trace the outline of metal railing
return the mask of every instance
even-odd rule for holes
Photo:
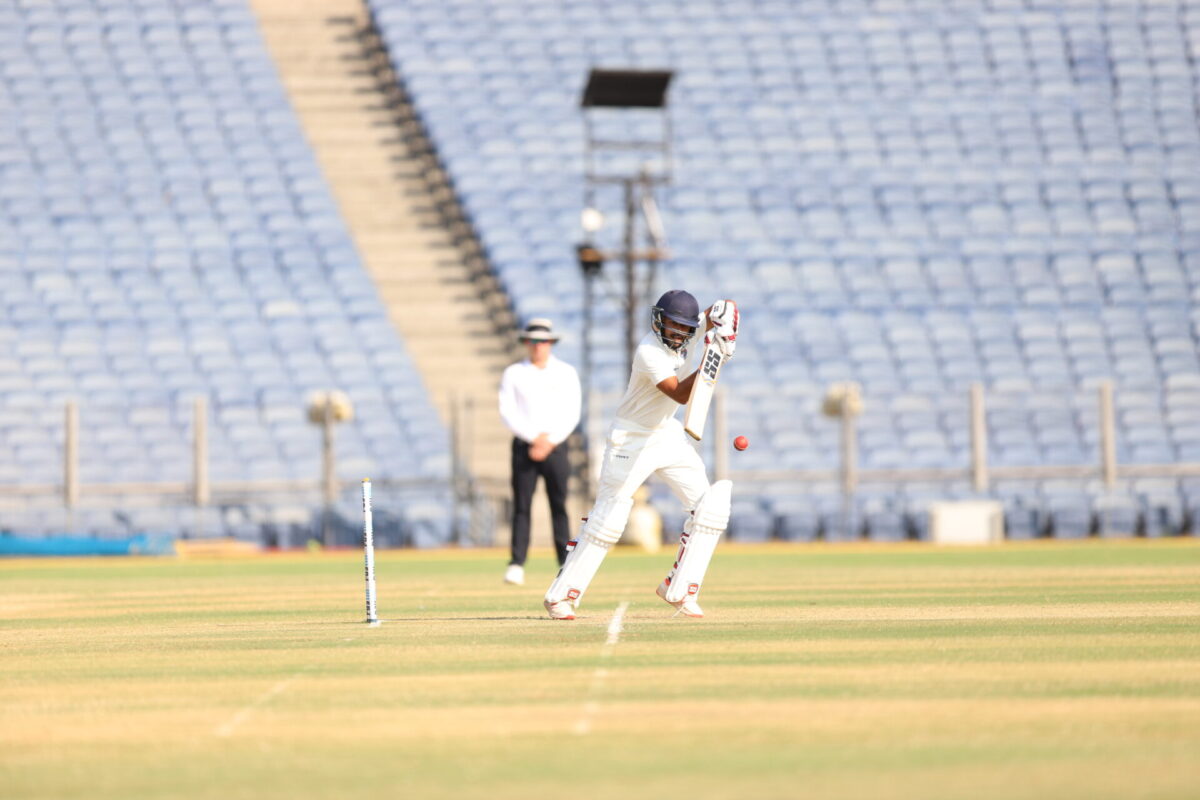
[[[968,483],[975,492],[986,493],[994,481],[1031,481],[1054,480],[1101,481],[1107,492],[1116,492],[1121,479],[1175,479],[1200,476],[1200,463],[1118,464],[1116,420],[1113,383],[1105,380],[1097,388],[1099,434],[1098,460],[1091,464],[1067,464],[993,465],[989,463],[987,412],[983,386],[976,382],[969,389],[969,414],[970,454],[969,463],[956,467],[930,467],[861,469],[858,465],[857,428],[855,416],[844,403],[837,421],[840,426],[839,464],[836,468],[765,470],[729,468],[727,402],[722,390],[718,391],[714,408],[714,473],[717,478],[732,478],[742,482],[772,482],[812,488],[815,484],[836,484],[841,497],[841,536],[852,537],[855,531],[855,499],[861,484]]]
[[[0,496],[27,500],[59,496],[63,508],[72,511],[86,506],[86,500],[121,497],[123,506],[132,508],[160,506],[166,501],[199,509],[216,506],[250,504],[268,494],[277,503],[280,496],[289,496],[307,504],[320,497],[323,508],[320,536],[326,544],[332,539],[332,511],[340,496],[358,489],[361,479],[337,477],[335,421],[331,403],[326,403],[325,413],[317,426],[321,442],[319,473],[310,478],[274,478],[213,481],[210,476],[209,415],[207,398],[200,396],[193,400],[191,426],[191,480],[83,482],[80,470],[80,407],[78,401],[67,400],[63,412],[62,483],[38,482],[0,484]],[[499,489],[468,474],[464,461],[460,417],[454,416],[452,434],[455,443],[450,474],[444,477],[394,479],[373,477],[372,482],[379,490],[442,491],[449,487],[453,498],[452,519],[452,541],[457,544],[490,543],[494,505],[503,502]]]
[[[835,467],[812,469],[734,469],[729,458],[728,399],[724,388],[718,390],[713,408],[714,477],[735,479],[744,484],[763,483],[790,484],[802,489],[817,484],[837,484],[847,515],[862,484],[967,483],[977,492],[987,492],[994,481],[1082,480],[1099,481],[1111,492],[1123,479],[1200,477],[1200,463],[1118,464],[1114,396],[1111,381],[1097,387],[1099,456],[1093,464],[1060,464],[996,465],[989,463],[987,414],[984,387],[975,383],[969,391],[970,459],[959,467],[860,468],[856,418],[847,404],[836,421],[840,428],[839,464]],[[161,505],[164,498],[199,508],[251,502],[256,495],[293,495],[308,501],[320,497],[326,513],[322,534],[329,537],[329,514],[341,493],[357,488],[360,478],[341,479],[336,476],[334,420],[329,412],[319,426],[322,445],[320,473],[309,479],[268,479],[212,481],[209,472],[208,404],[206,399],[198,396],[192,406],[191,481],[83,482],[80,475],[80,415],[77,401],[65,403],[62,483],[0,484],[0,497],[32,498],[59,495],[66,510],[78,508],[89,498],[122,497],[126,506]],[[475,411],[469,399],[460,403],[456,398],[451,405],[451,468],[445,478],[372,479],[381,490],[451,490],[454,544],[490,544],[498,523],[507,517],[511,502],[507,481],[479,476],[472,471]]]
[[[857,428],[854,414],[846,406],[838,419],[841,430],[841,444],[838,467],[806,470],[798,469],[770,470],[730,469],[726,444],[728,438],[727,401],[724,388],[718,391],[714,408],[714,435],[716,442],[714,472],[718,479],[728,477],[742,480],[788,482],[799,484],[837,482],[844,494],[852,497],[861,483],[910,483],[940,481],[967,481],[977,492],[987,492],[994,480],[1100,479],[1108,490],[1116,489],[1119,479],[1140,478],[1179,478],[1200,476],[1200,463],[1120,464],[1117,458],[1116,420],[1113,383],[1105,380],[1097,389],[1100,446],[1097,460],[1094,464],[1034,465],[993,465],[989,463],[987,414],[984,388],[977,382],[969,390],[970,418],[970,462],[958,467],[924,467],[881,469],[861,469],[858,465]]]

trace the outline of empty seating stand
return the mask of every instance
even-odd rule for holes
[[[993,463],[1011,465],[1097,463],[1094,389],[1103,379],[1116,382],[1120,460],[1129,463],[1195,462],[1200,453],[1200,370],[1195,353],[1200,319],[1200,134],[1196,114],[1200,13],[1185,4],[1126,1],[1052,4],[979,0],[802,0],[767,4],[727,1],[532,0],[484,5],[469,0],[368,0],[387,48],[496,271],[523,316],[554,313],[568,330],[580,322],[582,288],[572,249],[583,194],[581,88],[589,67],[672,68],[678,73],[670,91],[675,179],[660,195],[673,253],[654,289],[684,286],[704,300],[735,296],[745,312],[744,342],[728,373],[733,420],[756,444],[734,466],[829,467],[837,432],[814,412],[822,390],[831,381],[857,379],[867,397],[861,442],[864,467],[966,465],[966,390],[977,380],[988,390]],[[1176,532],[1191,523],[1195,499],[1175,483],[1149,491],[1078,484],[1071,491],[1029,480],[991,493],[1004,500],[1014,536]],[[774,535],[805,540],[821,533],[832,513],[818,493],[800,502],[801,489],[741,485],[755,505],[747,526],[759,538],[758,512],[773,516]],[[855,510],[866,536],[923,536],[923,510],[895,486],[890,500],[863,495]],[[599,308],[595,384],[611,398],[624,382],[614,303]],[[619,198],[600,197],[601,210],[619,219]],[[564,355],[579,362],[578,344],[565,344]]]
[[[0,5],[0,481],[38,485],[62,480],[62,407],[69,398],[80,402],[80,478],[86,483],[190,479],[191,402],[196,395],[208,398],[211,472],[213,482],[318,477],[319,433],[305,420],[305,400],[313,390],[343,389],[356,405],[355,420],[338,428],[340,477],[445,481],[449,467],[448,438],[356,252],[276,75],[245,0],[133,0],[118,2],[20,0]],[[0,530],[51,532],[69,527],[104,534],[147,530],[202,535],[226,533],[252,538],[290,526],[311,527],[312,506],[266,497],[260,507],[213,509],[200,514],[183,507],[75,514],[68,522],[41,507],[59,499],[44,498],[0,517]],[[381,512],[404,516],[402,497],[379,491]],[[437,527],[449,530],[449,507]]]

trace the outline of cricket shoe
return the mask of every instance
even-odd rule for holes
[[[681,615],[693,618],[703,618],[704,613],[693,595],[686,596],[683,600],[676,602],[672,602],[666,599],[667,585],[665,582],[661,582],[655,591],[657,595],[676,609],[676,616]]]
[[[525,584],[525,572],[523,566],[516,564],[510,564],[506,569],[504,579],[504,583],[520,586]]]
[[[553,601],[545,600],[544,605],[551,619],[558,620],[575,620],[575,606],[568,600]]]

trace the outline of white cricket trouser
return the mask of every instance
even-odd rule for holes
[[[672,418],[658,430],[646,431],[616,421],[610,431],[603,459],[596,501],[577,543],[547,591],[545,600],[548,607],[563,600],[578,604],[610,548],[618,541],[627,521],[634,493],[651,474],[657,474],[667,483],[690,514],[710,487],[700,456],[686,438],[681,423]]]
[[[597,492],[596,506],[611,498],[631,499],[635,492],[653,473],[665,481],[687,512],[691,512],[710,485],[703,462],[683,430],[682,423],[671,417],[661,428],[648,432],[624,425],[618,418],[610,430],[603,457]]]

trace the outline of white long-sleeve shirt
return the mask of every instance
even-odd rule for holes
[[[527,359],[513,364],[506,368],[502,376],[499,392],[499,411],[504,422],[517,438],[531,443],[540,433],[546,433],[550,442],[556,446],[566,439],[579,423],[581,412],[581,390],[578,375],[575,368],[551,355],[543,368],[536,367]]]

